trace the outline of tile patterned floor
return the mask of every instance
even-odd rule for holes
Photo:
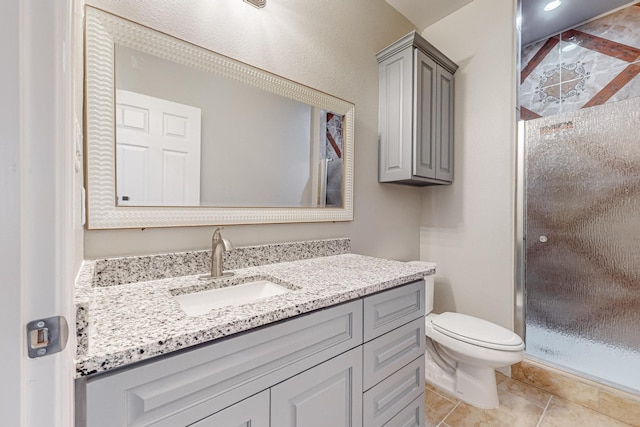
[[[476,427],[480,426],[513,427],[629,427],[629,425],[608,417],[578,404],[570,402],[546,392],[538,388],[507,377],[501,374],[497,374],[497,378],[500,407],[492,410],[484,410],[473,407],[454,398],[427,384],[425,397],[426,405],[426,427]]]

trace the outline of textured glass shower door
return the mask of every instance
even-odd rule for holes
[[[530,357],[640,394],[640,98],[525,122],[525,318],[526,354]]]

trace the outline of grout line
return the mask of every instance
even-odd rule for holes
[[[452,414],[455,409],[460,405],[461,401],[458,401],[455,405],[442,419],[438,424],[437,427],[438,427],[442,426],[448,416]]]
[[[456,404],[460,402],[460,400],[453,397],[443,392],[441,392],[438,390],[430,390],[434,393],[440,397],[452,403]]]
[[[550,395],[549,399],[546,405],[542,414],[541,415],[536,427],[540,427],[543,419],[545,417],[547,410],[548,409],[553,398],[553,395]]]

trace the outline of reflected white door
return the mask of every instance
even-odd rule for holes
[[[200,156],[201,134],[201,109],[125,90],[116,90],[116,162],[117,196],[119,205],[144,206],[163,205],[167,206],[200,205]]]

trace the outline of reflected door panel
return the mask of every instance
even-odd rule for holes
[[[116,90],[116,146],[117,196],[119,205],[134,206],[171,206],[200,205],[200,183],[201,109],[125,90]]]

